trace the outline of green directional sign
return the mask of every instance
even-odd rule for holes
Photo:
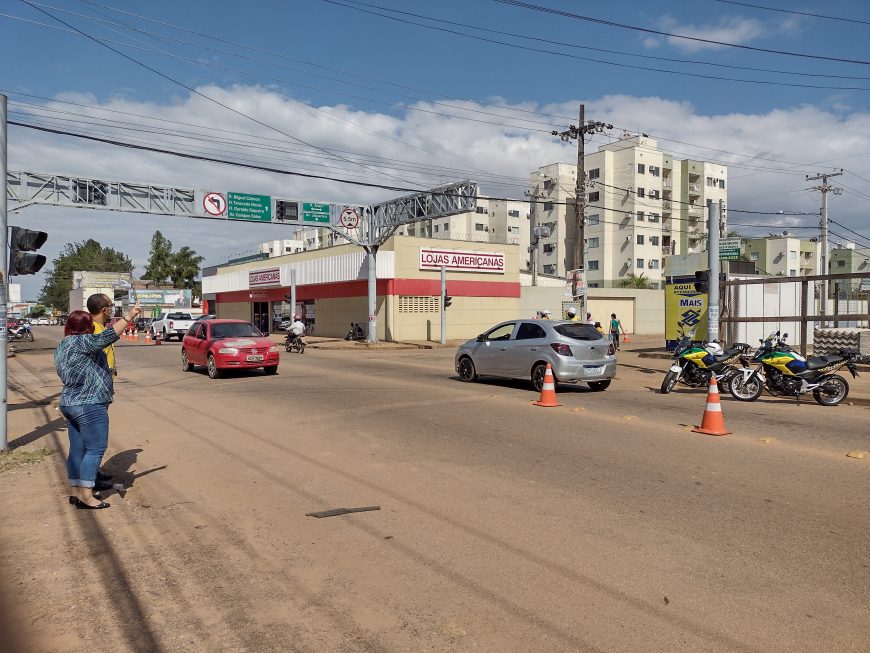
[[[330,223],[330,205],[327,203],[312,203],[302,202],[302,220],[307,222]]]
[[[272,206],[271,197],[262,195],[229,192],[227,195],[227,218],[233,220],[240,220],[270,222],[272,219]]]

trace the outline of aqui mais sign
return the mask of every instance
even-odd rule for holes
[[[451,271],[486,273],[505,274],[505,254],[501,252],[483,252],[463,250],[453,250],[439,249],[420,247],[419,270],[440,270],[441,266]]]
[[[249,288],[275,286],[281,286],[281,276],[279,268],[272,268],[270,269],[250,271],[249,274]]]

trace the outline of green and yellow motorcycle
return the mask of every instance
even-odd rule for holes
[[[680,330],[681,337],[674,350],[673,362],[662,383],[660,390],[661,394],[669,394],[679,381],[691,387],[708,387],[712,375],[716,376],[717,382],[722,392],[728,392],[731,379],[740,372],[735,365],[751,347],[747,344],[735,343],[731,349],[724,349],[716,342],[698,344],[692,340],[694,331],[686,332]]]

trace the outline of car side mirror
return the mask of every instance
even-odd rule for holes
[[[486,339],[485,335],[483,334],[479,334],[476,339],[477,342],[484,342]]]

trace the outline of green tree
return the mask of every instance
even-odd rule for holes
[[[632,273],[620,282],[620,287],[642,289],[648,289],[652,288],[650,279],[645,276],[644,273],[636,274]]]
[[[183,246],[171,256],[171,270],[170,274],[174,287],[180,289],[191,289],[196,290],[198,285],[195,278],[199,276],[200,269],[199,267],[204,258],[198,255],[194,250],[187,246]]]
[[[172,242],[165,238],[158,229],[152,236],[150,253],[147,267],[142,278],[160,283],[171,277],[174,269],[172,247]]]
[[[39,304],[35,304],[31,309],[28,314],[30,317],[37,318],[45,315],[49,312],[46,306]]]
[[[69,312],[69,293],[72,288],[73,271],[91,271],[132,273],[133,264],[130,258],[122,252],[101,245],[95,240],[89,239],[83,242],[67,244],[45,273],[45,281],[38,300],[42,304],[65,312]]]

